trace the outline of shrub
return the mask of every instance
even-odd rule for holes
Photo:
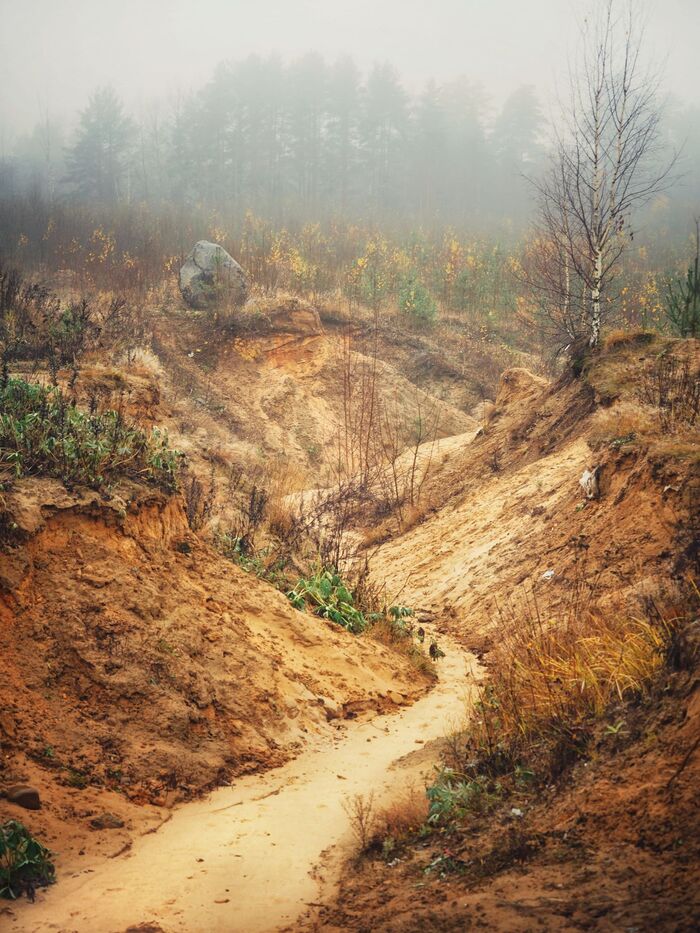
[[[287,595],[294,607],[303,610],[310,606],[313,613],[323,618],[329,619],[346,628],[354,634],[359,634],[367,629],[368,621],[363,613],[355,606],[353,594],[337,573],[327,569],[322,569],[308,579],[301,579],[293,590],[289,591]]]
[[[665,309],[667,318],[676,333],[681,337],[695,337],[700,336],[700,221],[696,221],[696,248],[694,260],[688,268],[684,278],[677,277],[669,279],[666,284]]]
[[[0,463],[11,467],[16,477],[27,475],[45,475],[59,478],[68,485],[82,484],[98,489],[122,477],[146,480],[167,491],[175,490],[179,453],[169,448],[167,434],[154,428],[149,434],[126,420],[120,411],[108,410],[100,413],[81,411],[60,389],[27,382],[19,379],[7,379],[0,387]]]
[[[435,319],[437,312],[437,306],[433,298],[416,274],[412,273],[403,281],[399,291],[398,302],[400,310],[418,321],[425,322],[431,322]]]
[[[357,794],[343,802],[343,808],[349,820],[353,832],[359,845],[360,853],[365,852],[370,847],[375,831],[375,818],[374,791],[370,791],[367,796]]]
[[[365,855],[379,851],[386,860],[392,858],[400,847],[409,842],[424,831],[426,818],[428,814],[428,803],[425,795],[415,787],[411,787],[400,795],[395,797],[382,807],[377,809],[373,790],[366,795],[357,794],[345,801],[343,805],[358,846],[358,855]]]
[[[55,871],[50,852],[30,834],[28,830],[19,821],[11,820],[0,825],[0,897],[15,899],[25,893],[33,900],[35,888],[53,883],[55,879]]]
[[[639,393],[641,400],[657,409],[661,429],[662,433],[668,434],[682,426],[693,428],[700,415],[700,369],[687,358],[680,359],[672,354],[661,354],[651,369],[645,373]]]
[[[142,331],[142,324],[136,307],[128,304],[124,298],[107,295],[96,297],[84,297],[66,302],[41,284],[26,281],[18,271],[0,265],[0,344],[3,360],[47,360],[55,383],[57,369],[61,366],[76,363],[86,352],[106,343],[117,348],[132,350]]]
[[[194,531],[200,531],[211,518],[216,498],[216,485],[213,466],[206,486],[200,479],[185,466],[181,471],[180,484],[185,504],[185,510],[189,527]]]

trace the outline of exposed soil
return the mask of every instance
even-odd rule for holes
[[[380,546],[372,571],[391,587],[402,587],[405,600],[433,613],[440,628],[488,657],[489,646],[517,614],[520,599],[534,599],[544,620],[566,611],[577,592],[591,590],[610,611],[640,610],[647,598],[673,594],[679,576],[697,580],[697,506],[700,483],[697,428],[665,438],[647,427],[634,394],[644,367],[663,348],[646,343],[603,356],[587,377],[552,387],[520,370],[506,372],[486,430],[441,461],[429,484],[435,512],[405,534]],[[697,793],[700,770],[700,699],[696,622],[689,627],[681,671],[663,676],[648,701],[621,705],[587,757],[541,793],[510,796],[493,814],[468,817],[460,829],[405,848],[392,863],[374,857],[344,875],[336,903],[307,918],[306,929],[330,931],[519,930],[696,930],[700,912],[700,822]],[[584,469],[601,468],[600,496],[587,501],[578,481]],[[674,350],[697,354],[697,344]]]
[[[580,763],[563,782],[534,797],[511,798],[501,810],[484,819],[470,818],[459,833],[444,836],[403,852],[399,861],[390,866],[380,859],[366,861],[360,869],[344,874],[336,904],[307,919],[303,929],[330,931],[451,931],[475,929],[507,931],[558,930],[695,931],[700,913],[700,821],[697,792],[700,775],[700,680],[695,672],[672,675],[660,696],[641,709],[628,711],[624,735],[602,735],[596,755]]]
[[[641,442],[618,445],[612,436],[602,445],[598,440],[601,416],[611,418],[614,407],[599,408],[591,382],[579,380],[567,386],[551,386],[521,369],[504,372],[494,410],[486,427],[437,460],[425,493],[433,506],[423,522],[381,546],[373,558],[372,573],[392,591],[401,590],[406,603],[432,612],[443,628],[469,644],[485,646],[484,638],[505,622],[501,612],[526,594],[533,595],[544,614],[571,603],[572,593],[582,586],[594,590],[597,597],[637,601],[671,584],[687,527],[696,527],[692,514],[699,500],[700,472],[696,457],[679,458],[659,455]],[[587,501],[579,482],[584,470],[600,467],[600,496]]]
[[[99,781],[138,798],[157,799],[170,790],[190,793],[250,771],[283,763],[303,746],[309,736],[329,731],[329,718],[385,710],[417,697],[428,684],[404,658],[370,639],[355,639],[331,623],[295,611],[283,595],[216,554],[189,531],[180,500],[132,487],[105,504],[97,494],[69,495],[58,482],[27,480],[17,483],[6,504],[26,539],[3,555],[1,564],[0,619],[4,649],[0,662],[6,693],[0,720],[6,755],[15,748],[55,769],[82,774],[86,783]]]
[[[436,687],[399,652],[292,609],[285,596],[226,560],[189,529],[181,499],[129,485],[104,496],[36,478],[15,482],[4,505],[16,528],[0,557],[1,784],[30,780],[41,792],[45,808],[30,814],[0,799],[0,818],[19,816],[58,853],[59,885],[40,894],[39,903],[5,907],[8,930],[196,931],[297,929],[372,930],[694,929],[698,913],[698,681],[693,662],[661,684],[647,705],[625,709],[625,732],[601,734],[594,753],[556,786],[497,811],[454,835],[407,848],[393,865],[379,859],[345,870],[351,843],[343,801],[375,787],[381,798],[426,775],[438,759],[436,740],[463,724],[473,649],[486,654],[493,639],[524,591],[535,595],[542,612],[556,616],[581,587],[594,588],[603,605],[637,605],[675,587],[697,557],[697,436],[652,437],[627,421],[652,418],[633,395],[634,379],[660,349],[646,344],[611,352],[582,377],[552,384],[517,367],[504,373],[493,409],[481,408],[482,428],[460,408],[475,398],[448,388],[454,374],[412,375],[433,393],[442,380],[439,446],[419,452],[420,469],[432,465],[425,482],[425,512],[398,537],[392,530],[373,551],[372,579],[432,620],[447,651]],[[209,340],[196,319],[180,313],[155,322],[153,352],[114,376],[99,359],[79,377],[78,393],[125,398],[130,413],[168,428],[200,471],[231,458],[288,456],[316,486],[342,412],[342,358],[336,338],[320,330],[317,316],[294,304],[253,333]],[[378,364],[386,396],[405,411],[430,398],[396,362]],[[586,500],[578,479],[590,468],[600,467],[600,496]],[[89,821],[107,811],[125,826],[93,830]],[[181,801],[228,783],[204,799]]]
[[[8,931],[120,931],[142,922],[166,931],[267,931],[295,924],[299,916],[339,879],[343,861],[354,844],[349,816],[343,805],[373,787],[377,803],[407,782],[425,783],[438,754],[434,746],[465,714],[477,666],[455,645],[446,643],[447,657],[440,662],[440,684],[406,710],[362,723],[337,723],[331,734],[317,734],[309,749],[288,764],[265,774],[245,777],[199,801],[180,806],[157,832],[139,836],[121,857],[97,861],[94,856],[59,858],[60,886],[38,895],[36,904],[21,903],[6,911]],[[333,857],[323,855],[333,845]],[[323,869],[311,871],[323,861]]]
[[[258,458],[282,456],[300,465],[312,480],[337,457],[336,437],[344,419],[344,373],[372,367],[374,363],[360,351],[372,349],[361,344],[347,350],[340,335],[325,333],[315,310],[293,298],[249,322],[242,333],[222,334],[196,316],[170,313],[154,320],[153,341],[155,360],[144,357],[142,365],[153,367],[162,391],[163,405],[157,418],[169,428],[175,444],[192,456],[204,452]],[[436,410],[437,434],[443,438],[472,429],[474,420],[464,411],[429,394],[408,379],[390,358],[376,360],[377,395],[411,420],[418,405]]]

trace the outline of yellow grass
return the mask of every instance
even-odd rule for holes
[[[565,733],[570,734],[593,717],[601,717],[614,703],[644,694],[662,668],[673,629],[673,622],[642,618],[614,612],[581,612],[564,621],[541,619],[535,609],[504,625],[504,634],[491,656],[494,674],[482,692],[479,714],[472,727],[471,736],[478,748],[492,750],[497,746],[504,748],[514,757],[532,750]]]
[[[264,484],[269,492],[269,503],[267,509],[267,519],[270,530],[282,538],[288,533],[294,522],[296,506],[290,501],[289,497],[298,492],[305,490],[310,484],[306,471],[299,465],[282,458],[274,458],[267,467]]]

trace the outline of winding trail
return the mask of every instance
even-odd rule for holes
[[[409,708],[365,722],[344,724],[335,737],[327,738],[280,769],[240,779],[234,785],[218,789],[204,799],[181,805],[158,831],[135,839],[132,850],[93,869],[84,868],[37,897],[37,902],[18,912],[8,932],[121,933],[130,927],[148,923],[168,933],[250,933],[279,930],[296,923],[310,906],[314,906],[338,877],[351,837],[350,821],[342,804],[354,796],[374,790],[377,802],[404,788],[412,773],[415,780],[431,766],[430,753],[415,754],[429,742],[442,738],[465,719],[478,670],[476,660],[448,639],[440,637],[447,656],[440,661],[437,686]]]

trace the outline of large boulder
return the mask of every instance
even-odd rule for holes
[[[248,292],[246,276],[240,265],[218,244],[203,240],[197,242],[180,270],[179,279],[180,290],[187,304],[196,309],[203,309],[226,303],[240,306],[245,303]]]

